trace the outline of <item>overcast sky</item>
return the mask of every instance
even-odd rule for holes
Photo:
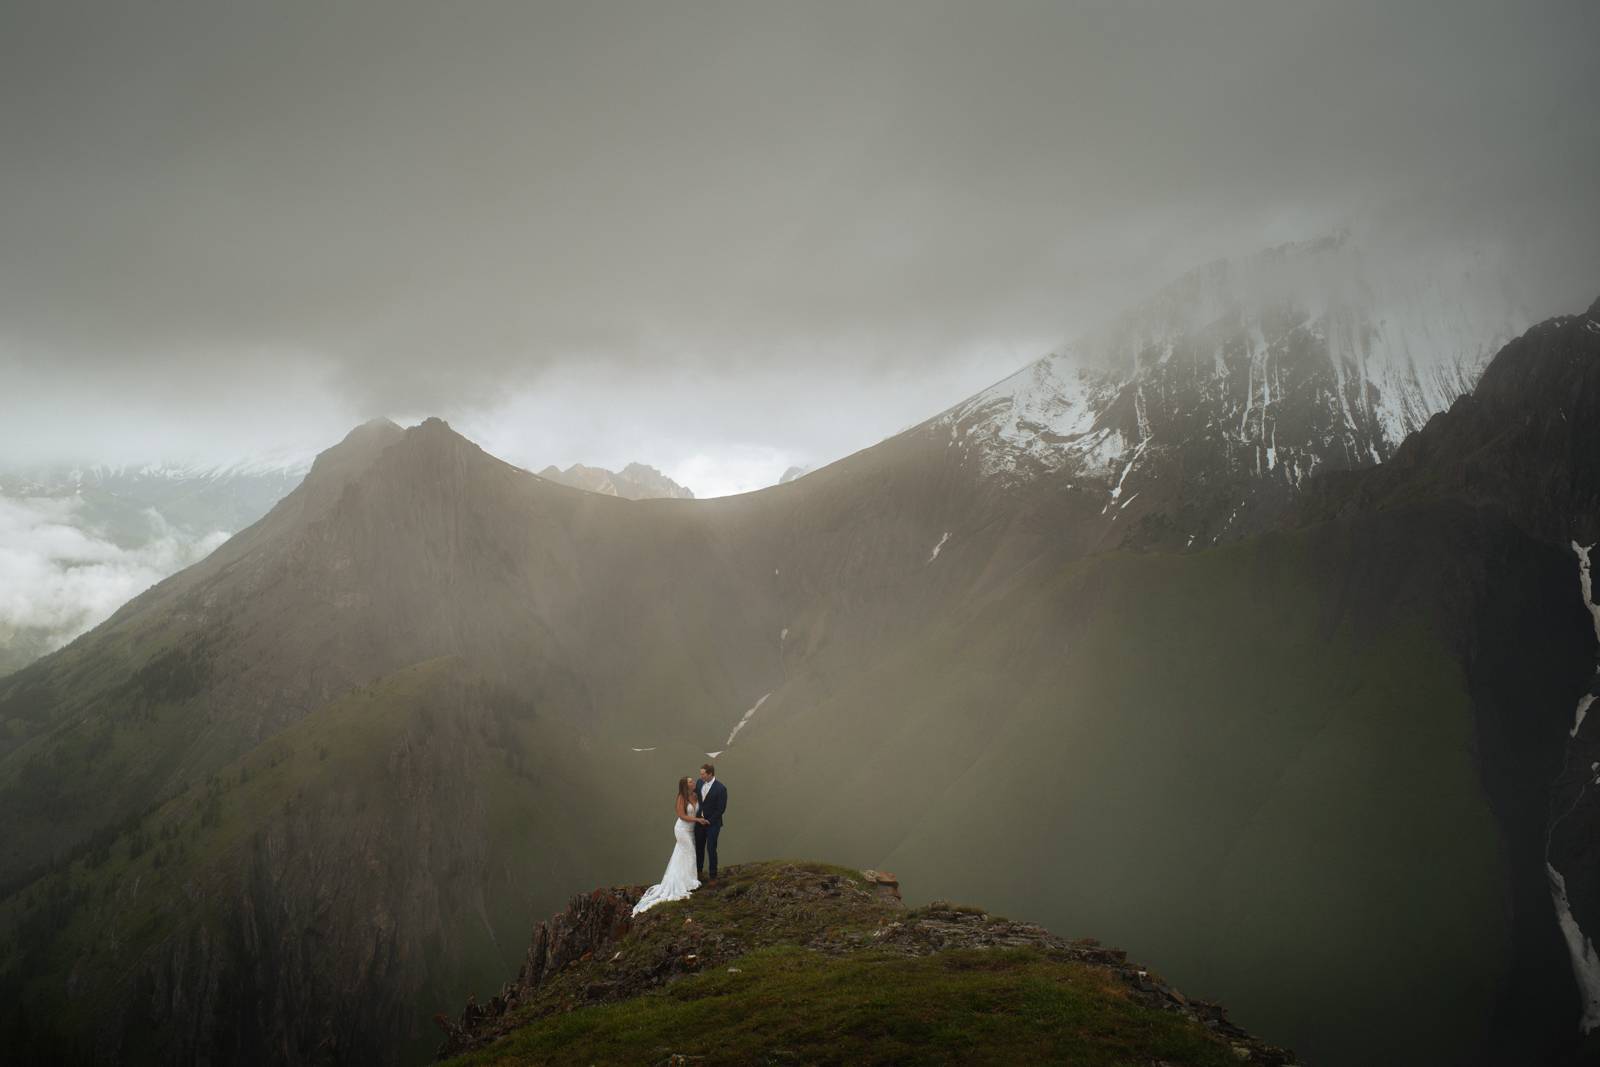
[[[349,3],[0,3],[0,460],[236,457],[273,448],[326,446],[364,417],[441,415],[497,453],[523,465],[652,462],[704,495],[770,483],[785,466],[833,460],[948,406],[1199,263],[1330,230],[1426,217],[1442,228],[1493,224],[1548,275],[1551,302],[1600,293],[1600,3],[932,3]]]

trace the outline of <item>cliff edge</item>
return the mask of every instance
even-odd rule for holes
[[[1294,1054],[1266,1044],[1230,1022],[1221,1006],[1184,996],[1153,972],[1092,939],[1063,939],[1039,926],[944,902],[907,909],[892,875],[798,862],[773,861],[729,866],[718,884],[631,918],[644,886],[596,889],[536,929],[520,973],[484,1006],[470,1000],[458,1020],[435,1016],[446,1037],[438,1058],[457,1064],[608,1063],[734,1064],[757,1063],[1011,1063],[1066,1059],[1086,1063],[1290,1065]]]

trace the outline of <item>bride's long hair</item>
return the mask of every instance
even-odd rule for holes
[[[685,801],[686,806],[695,802],[693,793],[692,780],[689,776],[679,779],[677,794]]]

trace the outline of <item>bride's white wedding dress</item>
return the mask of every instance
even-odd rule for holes
[[[694,824],[674,816],[675,845],[661,882],[650,887],[635,906],[632,914],[636,916],[658,903],[686,898],[701,885],[696,876],[694,839],[693,834]],[[697,814],[698,805],[691,804],[686,808],[691,817]]]

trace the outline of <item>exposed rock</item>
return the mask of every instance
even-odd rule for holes
[[[880,895],[897,901],[902,900],[897,877],[890,873],[868,869],[861,872],[867,881],[875,887]]]

